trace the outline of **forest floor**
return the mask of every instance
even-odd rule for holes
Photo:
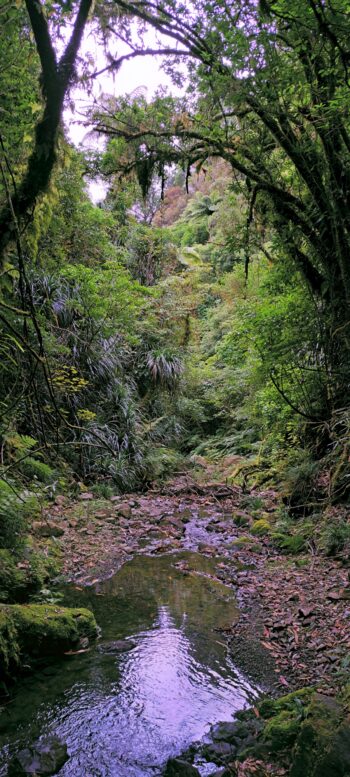
[[[239,621],[220,630],[237,662],[249,674],[259,674],[260,681],[280,692],[312,684],[329,695],[335,693],[347,674],[350,654],[350,635],[348,626],[350,611],[350,591],[348,573],[341,561],[310,554],[285,555],[276,550],[268,538],[254,536],[250,531],[253,520],[248,506],[262,501],[264,514],[273,514],[277,506],[277,496],[273,490],[253,490],[248,497],[239,488],[217,483],[200,485],[184,476],[144,495],[132,494],[97,500],[87,491],[73,504],[64,497],[58,497],[45,516],[45,521],[35,527],[37,534],[56,535],[62,553],[64,577],[78,587],[92,584],[113,574],[128,560],[139,553],[156,555],[188,549],[216,559],[216,577],[235,589],[240,611]],[[246,526],[239,528],[236,523],[237,517]],[[246,651],[247,640],[252,648],[248,656]],[[40,544],[45,546],[46,538],[41,537]]]

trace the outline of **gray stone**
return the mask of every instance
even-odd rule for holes
[[[122,652],[126,652],[131,650],[136,647],[136,643],[131,640],[126,640],[120,639],[122,640],[117,640],[112,642],[104,643],[99,644],[97,648],[100,653],[107,654],[112,654]]]
[[[222,763],[226,760],[235,756],[237,748],[233,745],[227,742],[221,741],[219,742],[212,743],[204,746],[202,751],[203,755],[208,761],[212,761],[215,763]]]
[[[237,740],[242,738],[242,733],[236,733],[241,731],[242,726],[241,722],[235,721],[230,722],[220,722],[213,726],[211,730],[211,736],[214,741],[223,741],[232,743],[236,744]],[[245,732],[248,733],[248,730]]]
[[[66,744],[56,736],[51,736],[37,742],[32,746],[21,751],[14,757],[10,764],[8,772],[9,777],[23,777],[26,775],[31,775],[39,777],[48,777],[57,773],[69,758]]]

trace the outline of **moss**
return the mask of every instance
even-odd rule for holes
[[[257,553],[261,551],[261,546],[252,540],[250,536],[243,535],[235,540],[231,543],[231,547],[246,547],[246,549],[253,552],[257,552]]]
[[[19,646],[17,640],[17,632],[13,618],[10,612],[6,609],[0,606],[0,677],[6,675],[11,668],[19,664]]]
[[[259,713],[264,718],[270,718],[273,716],[278,714],[283,711],[289,711],[298,708],[308,706],[310,702],[314,689],[311,687],[306,687],[290,693],[276,699],[266,698],[259,705]]]
[[[26,581],[26,576],[24,570],[18,568],[15,560],[8,550],[0,549],[0,602],[16,601],[16,599],[21,598],[25,589]]]
[[[241,513],[233,513],[232,517],[234,522],[236,526],[241,527],[248,527],[250,523],[250,519],[248,515],[243,512],[239,512]]]
[[[337,736],[343,715],[342,706],[332,698],[315,694],[309,706],[306,718],[302,723],[293,753],[293,760],[290,773],[292,777],[340,777],[346,773],[341,767],[339,760],[341,755]],[[350,739],[348,734],[349,760],[350,758]]]
[[[270,750],[273,754],[287,748],[294,744],[300,729],[300,714],[296,708],[293,710],[283,710],[269,720],[264,729],[263,737],[265,741],[269,743]]]
[[[33,551],[29,542],[28,542],[22,553],[15,556],[5,549],[0,549],[0,602],[8,603],[21,602],[25,601],[42,588],[44,583],[51,577],[57,575],[59,570],[59,564],[57,555],[52,554],[46,557],[44,554]]]
[[[287,553],[296,554],[306,549],[307,541],[306,537],[304,535],[300,534],[285,535],[285,534],[278,532],[272,533],[272,538],[274,542],[279,548]]]
[[[251,530],[251,534],[258,536],[264,536],[269,534],[270,530],[270,525],[266,519],[262,518],[253,523]]]
[[[95,637],[97,628],[93,614],[87,609],[73,609],[58,607],[54,605],[0,605],[0,654],[5,671],[14,664],[21,665],[29,659],[37,659],[60,654],[77,645],[81,637]]]

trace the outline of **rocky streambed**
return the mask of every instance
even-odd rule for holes
[[[322,560],[313,560],[311,569],[277,555],[264,536],[249,532],[258,518],[242,508],[240,495],[223,487],[221,492],[153,494],[95,501],[88,494],[72,507],[59,498],[42,525],[35,527],[41,545],[52,535],[61,548],[68,585],[60,589],[61,605],[90,609],[102,631],[96,644],[83,641],[63,657],[25,676],[0,714],[0,775],[11,774],[58,774],[64,777],[138,777],[155,775],[280,775],[290,773],[300,777],[291,759],[292,749],[303,762],[306,721],[316,720],[326,719],[330,709],[327,700],[332,699],[332,734],[335,742],[347,711],[344,696],[334,699],[336,689],[326,661],[315,683],[315,662],[302,660],[311,620],[316,640],[326,624],[339,623],[345,599],[327,599],[327,593],[341,586],[343,570],[335,564],[329,570],[329,587],[325,586],[315,618],[309,601],[313,591],[312,577],[320,577]],[[259,702],[311,681],[316,687],[306,695],[287,695],[286,707],[261,707]],[[346,774],[346,754],[341,765],[336,763],[333,771],[312,770],[314,765],[302,777],[338,777]],[[264,493],[264,510],[274,511],[274,494]],[[314,731],[308,754],[323,751]],[[64,763],[47,758],[58,746],[65,755]]]

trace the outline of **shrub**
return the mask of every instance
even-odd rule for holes
[[[56,472],[46,463],[42,461],[29,457],[22,462],[20,466],[20,470],[27,478],[31,480],[35,478],[40,482],[44,484],[49,484],[53,482],[56,478]]]
[[[325,525],[320,535],[319,546],[328,556],[333,556],[345,550],[350,551],[350,524],[341,520],[340,521],[332,520]]]

